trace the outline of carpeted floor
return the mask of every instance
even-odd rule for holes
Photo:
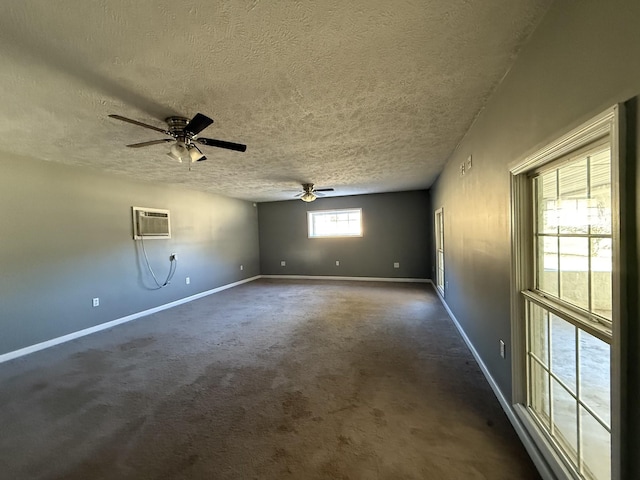
[[[479,369],[430,286],[417,284],[270,280],[262,279],[105,331],[0,365],[0,479],[287,479],[535,479],[539,477]]]

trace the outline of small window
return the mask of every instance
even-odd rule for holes
[[[362,236],[362,209],[347,209],[343,210],[308,211],[308,232],[309,238],[332,237],[355,237]]]

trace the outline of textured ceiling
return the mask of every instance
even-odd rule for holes
[[[142,180],[173,184],[254,201],[289,200],[300,183],[309,181],[320,187],[335,187],[335,196],[428,188],[545,12],[552,0],[407,0],[239,1],[25,0],[0,4],[0,151],[93,168]],[[176,163],[166,156],[167,144],[132,150],[126,144],[162,138],[162,134],[108,118],[112,112],[165,128],[163,119],[171,115],[191,116],[200,111],[216,121],[200,135],[249,145],[245,154],[203,146],[209,160],[192,165]]]

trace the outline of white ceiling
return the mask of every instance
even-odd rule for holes
[[[302,181],[335,188],[335,196],[429,188],[550,4],[552,0],[330,0],[314,1],[204,0],[182,1],[154,0],[27,0],[0,2],[0,151],[73,165],[86,166],[140,180],[167,183],[253,201],[289,200]],[[162,134],[106,117],[115,113],[165,128],[163,119],[171,115],[193,116],[198,111],[216,120],[201,136],[248,144],[245,154],[203,146],[209,160],[192,165],[176,163],[166,156],[167,144],[132,150],[126,144],[163,138]]]

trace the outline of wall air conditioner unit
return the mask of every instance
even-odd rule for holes
[[[170,225],[170,214],[169,210],[140,207],[132,207],[133,227],[133,236],[134,240],[149,239],[164,239],[171,238]]]

